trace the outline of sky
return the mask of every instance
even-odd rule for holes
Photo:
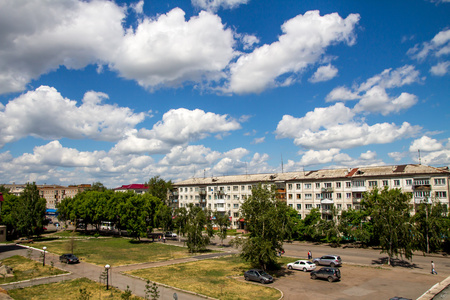
[[[320,0],[167,0],[121,1],[91,0],[0,0],[0,183],[26,183],[71,185],[99,182],[110,188],[133,183],[144,183],[156,176],[175,182],[194,177],[265,173],[419,163],[437,167],[450,166],[450,0],[400,0],[396,1]]]

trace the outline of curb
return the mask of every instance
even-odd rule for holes
[[[448,286],[450,285],[450,276],[448,277],[442,281],[436,284],[427,291],[421,296],[418,298],[416,299],[419,300],[430,300],[432,299],[443,290]]]

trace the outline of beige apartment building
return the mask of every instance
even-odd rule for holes
[[[376,166],[342,169],[307,171],[270,174],[258,174],[197,178],[193,178],[176,183],[170,197],[172,203],[177,203],[179,207],[185,207],[190,203],[201,207],[219,211],[229,215],[232,221],[231,228],[243,228],[243,221],[239,215],[239,208],[243,201],[251,195],[252,188],[260,183],[265,184],[276,184],[280,199],[285,200],[288,205],[297,211],[299,218],[304,218],[314,208],[320,209],[323,219],[330,218],[331,209],[333,205],[340,211],[351,208],[359,209],[363,193],[376,188],[399,188],[404,192],[412,192],[411,206],[424,202],[438,201],[448,207],[449,203],[449,183],[450,173],[448,167],[438,168],[417,164],[394,166]]]

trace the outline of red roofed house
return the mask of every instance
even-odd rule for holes
[[[122,192],[133,191],[137,194],[142,194],[148,191],[148,185],[142,184],[132,184],[128,185],[123,185],[120,187],[113,189],[116,192]]]

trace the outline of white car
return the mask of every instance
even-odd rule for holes
[[[313,263],[309,261],[305,260],[299,260],[292,263],[288,263],[287,265],[288,269],[293,270],[291,269],[301,270],[305,272],[314,270],[316,269],[316,265]]]

